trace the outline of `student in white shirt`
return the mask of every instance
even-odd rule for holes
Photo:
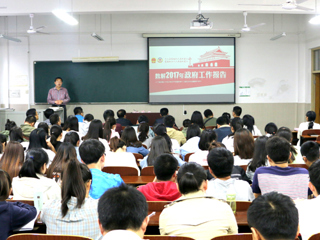
[[[245,116],[244,114],[242,121],[243,119],[244,128],[246,128],[251,132],[253,136],[262,136],[261,132],[260,131],[255,124],[255,120],[254,120],[253,116],[252,116],[248,114],[246,114]]]
[[[84,117],[84,118],[83,122],[79,122],[79,132],[81,136],[85,136],[87,134],[89,127],[90,124],[93,119],[94,121],[94,116],[91,114],[86,114]]]
[[[274,136],[276,133],[278,129],[277,125],[275,123],[271,122],[267,124],[266,123],[265,130],[265,135],[268,137]]]
[[[120,137],[119,133],[115,131],[116,125],[116,121],[114,117],[107,117],[104,127],[103,132],[103,139],[106,139],[110,144],[110,139],[114,137],[116,137],[120,138]]]
[[[73,131],[79,134],[79,138],[82,139],[82,137],[79,132],[79,125],[78,118],[73,115],[70,115],[65,122],[65,124],[63,128],[63,135],[61,139],[61,142],[65,141],[64,140],[64,138],[67,132]]]
[[[254,139],[252,135],[248,129],[243,128],[236,131],[234,137],[234,164],[235,166],[240,165],[247,165],[252,159],[254,151]]]
[[[232,133],[227,136],[224,138],[223,138],[222,142],[226,147],[229,151],[233,153],[234,151],[234,135],[236,131],[242,128],[243,128],[243,123],[242,119],[238,117],[235,117],[231,120],[230,125],[231,131]]]
[[[186,143],[181,146],[180,151],[181,156],[182,154],[183,160],[187,153],[193,153],[199,150],[199,144],[201,131],[198,125],[196,124],[192,124],[188,127],[186,137],[187,140]]]
[[[300,136],[301,136],[303,131],[305,130],[312,129],[320,129],[320,124],[314,122],[316,118],[316,113],[313,111],[308,111],[306,114],[306,121],[308,122],[304,122],[299,125],[299,129],[297,135],[297,137],[300,141]],[[301,145],[299,144],[298,144],[299,146]]]
[[[148,123],[144,122],[142,123],[140,123],[138,127],[138,132],[137,136],[139,141],[149,149],[151,145],[153,137],[152,138],[149,134],[149,127]]]

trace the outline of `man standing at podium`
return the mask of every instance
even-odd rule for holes
[[[62,87],[62,85],[63,81],[61,77],[57,77],[54,82],[55,83],[55,87],[50,89],[48,93],[47,102],[53,106],[57,106],[65,108],[64,109],[64,122],[67,118],[66,104],[70,101],[70,98],[67,89]]]

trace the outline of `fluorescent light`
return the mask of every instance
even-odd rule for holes
[[[142,36],[144,38],[161,37],[176,37],[174,38],[181,37],[234,37],[238,38],[242,36],[241,35],[240,33],[225,33],[227,34],[221,33],[210,33],[196,34],[192,33],[182,34],[162,33],[161,34],[157,33],[143,33]]]
[[[13,41],[17,42],[21,42],[21,40],[17,38],[15,38],[8,36],[0,34],[0,38],[2,38]]]
[[[76,57],[72,58],[72,62],[76,63],[87,62],[117,62],[119,61],[119,57],[117,56],[111,56],[107,57],[80,57],[82,58]]]
[[[271,38],[270,40],[273,41],[283,37],[286,37],[286,33],[284,32]]]
[[[310,24],[314,24],[315,25],[320,24],[320,15],[319,15],[317,16],[316,16],[310,19],[309,22]]]
[[[77,25],[78,23],[78,21],[72,16],[64,10],[60,9],[55,9],[57,10],[53,10],[52,13],[57,17],[66,23],[70,25]]]
[[[99,35],[95,33],[92,33],[91,36],[99,41],[104,41],[104,39]]]

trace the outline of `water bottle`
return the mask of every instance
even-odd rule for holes
[[[227,190],[226,197],[226,199],[230,205],[231,208],[234,214],[236,213],[236,192],[233,184],[230,184]]]

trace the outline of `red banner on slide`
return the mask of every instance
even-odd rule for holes
[[[160,92],[165,91],[182,89],[199,87],[217,85],[221,84],[234,83],[234,67],[216,67],[196,68],[192,68],[180,69],[149,69],[149,89],[150,93]]]

